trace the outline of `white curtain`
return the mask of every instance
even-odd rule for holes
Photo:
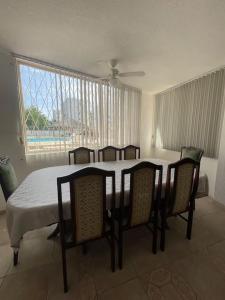
[[[139,127],[141,90],[125,85],[119,88],[112,87],[107,84],[86,75],[24,61],[18,60],[19,80],[22,104],[21,117],[23,125],[23,132],[26,148],[26,153],[35,153],[64,151],[81,146],[95,148],[99,148],[108,145],[113,145],[118,147],[122,147],[129,144],[139,145]]]
[[[218,157],[219,146],[221,133],[221,127],[223,118],[224,108],[225,69],[221,69],[187,83],[158,94],[156,95],[155,110],[155,143],[157,147],[159,147],[171,150],[180,151],[181,146],[194,146],[204,149],[204,155],[211,157]]]

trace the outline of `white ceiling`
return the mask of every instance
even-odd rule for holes
[[[225,0],[219,0],[29,0],[0,0],[0,46],[13,52],[84,72],[100,76],[108,74],[107,65],[97,62],[101,60],[108,60],[112,58],[118,58],[121,62],[119,67],[121,71],[127,71],[144,70],[147,75],[143,78],[131,78],[125,82],[141,88],[147,92],[154,93],[162,90],[220,66],[225,65]]]

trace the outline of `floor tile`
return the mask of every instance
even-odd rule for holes
[[[198,224],[202,226],[210,232],[214,237],[215,239],[216,237],[218,241],[224,239],[225,239],[225,232],[224,228],[225,222],[225,214],[222,210],[221,212],[213,214],[209,214],[201,217],[198,219]]]
[[[197,299],[197,295],[190,285],[190,284],[187,283],[182,276],[172,272],[171,279],[172,285],[176,291],[182,298],[182,299],[189,300],[193,300]]]
[[[143,238],[138,241],[138,243],[133,243],[133,246],[124,244],[124,266],[125,268],[127,264],[132,263],[137,274],[141,274],[160,266],[163,265],[165,256],[161,251],[158,251],[157,254],[153,254],[152,251],[152,237],[150,234],[150,238]]]
[[[48,274],[48,300],[68,299],[91,300],[97,299],[97,294],[94,280],[90,274],[79,272],[79,268],[68,260],[67,267],[68,281],[68,285],[69,291],[65,294],[63,288],[62,264],[56,264],[50,265],[46,271]]]
[[[127,264],[123,268],[122,270],[117,269],[115,272],[112,272],[110,267],[110,263],[105,260],[103,260],[97,264],[95,270],[92,274],[95,281],[97,291],[100,292],[112,288],[116,286],[124,283],[136,277],[135,272],[131,265]]]
[[[222,241],[208,247],[208,253],[211,258],[211,259],[218,269],[225,274],[225,240]]]
[[[162,287],[160,291],[162,299],[167,300],[181,300],[181,299],[183,300],[183,298],[181,298],[181,296],[177,291],[175,287],[170,283]]]
[[[98,298],[100,300],[105,300],[103,299],[112,300],[122,300],[126,299],[133,300],[145,300],[149,299],[147,295],[141,285],[138,279],[134,279],[124,284],[118,286],[114,288],[99,295]]]
[[[192,237],[190,241],[186,239],[185,235],[186,233],[187,223],[180,218],[179,217],[175,218],[175,217],[169,219],[168,223],[171,230],[166,231],[166,253],[170,249],[169,246],[171,243],[171,247],[177,247],[177,242],[180,246],[182,250],[184,246],[188,252],[197,253],[205,253],[208,246],[216,243],[224,239],[223,235],[219,231],[215,229],[214,225],[207,224],[210,222],[213,222],[217,215],[218,214],[211,214],[213,215],[208,215],[200,218],[198,221],[194,218],[192,229]],[[169,236],[172,235],[172,238]],[[224,223],[225,225],[225,218]]]
[[[5,277],[1,285],[0,290],[0,299],[9,300],[31,300],[29,299],[36,300],[43,300],[47,299],[48,281],[46,275],[45,270],[36,268],[35,271],[31,270],[9,275]]]
[[[183,279],[180,280],[174,279],[174,283],[177,282],[177,287],[182,286],[182,280],[197,294],[201,297],[199,298],[204,300],[211,299],[224,299],[225,291],[225,275],[221,272],[218,271],[208,256],[196,255],[190,255],[190,256],[180,260],[178,260],[173,264],[171,266],[171,270]],[[185,288],[183,284],[183,291]]]
[[[152,252],[152,234],[143,226],[124,233],[124,242],[123,269],[112,273],[110,266],[110,247],[105,239],[87,243],[88,251],[84,256],[81,246],[70,249],[66,252],[68,274],[69,292],[64,295],[62,273],[61,250],[59,237],[53,240],[47,240],[48,235],[53,231],[55,225],[26,233],[23,238],[19,255],[19,264],[15,268],[12,263],[13,255],[9,242],[5,221],[5,215],[0,215],[0,299],[24,299],[40,299],[77,299],[81,300],[92,299],[129,299],[174,300],[178,299],[185,300],[220,300],[224,300],[225,290],[225,209],[207,197],[196,200],[196,208],[194,216],[192,239],[190,241],[185,238],[186,224],[181,218],[170,218],[168,222],[170,229],[166,231],[166,248],[164,252],[158,251],[156,256]],[[11,289],[12,285],[16,289]]]
[[[6,227],[6,213],[0,213],[0,230],[3,229],[7,228]]]
[[[171,279],[171,272],[165,268],[162,267],[162,268],[157,269],[151,272],[150,280],[153,285],[160,287],[164,285],[168,284]]]
[[[196,199],[196,204],[195,213],[196,217],[204,216],[208,214],[217,213],[221,212],[222,209],[225,213],[225,208],[220,205],[215,201],[212,198],[208,197],[204,197],[202,198]]]
[[[11,265],[11,267],[9,273],[14,273],[19,272],[30,269],[46,264],[51,263],[54,261],[52,255],[54,243],[53,241],[49,241],[45,239],[41,238],[37,238],[29,239],[24,238],[21,243],[19,253],[19,258],[18,265],[16,266]]]
[[[12,263],[13,255],[11,247],[8,245],[3,245],[1,246],[0,247],[0,278],[5,276],[7,272],[8,272],[10,267]]]
[[[183,277],[173,272],[173,268],[169,268],[169,266],[165,266],[141,275],[140,278],[144,289],[148,294],[156,294],[158,298],[173,299],[178,299],[193,300],[197,298],[197,295],[193,289],[187,281],[185,281]]]
[[[150,283],[149,282],[146,292],[148,296],[151,300],[165,300],[165,299],[161,290],[159,290],[161,289],[157,287]]]
[[[8,232],[6,228],[2,228],[4,229],[0,229],[0,246],[2,245],[9,244],[10,242]]]
[[[88,245],[88,255],[82,255],[83,262],[82,265],[84,269],[86,265],[86,272],[90,273],[93,277],[95,281],[97,292],[101,292],[108,289],[112,288],[134,278],[136,276],[134,268],[132,264],[127,260],[122,270],[118,270],[117,261],[116,259],[116,271],[112,273],[111,266],[111,253],[109,245],[106,240],[102,239],[89,244]]]
[[[5,278],[0,278],[0,289],[2,284],[2,283],[4,279]]]

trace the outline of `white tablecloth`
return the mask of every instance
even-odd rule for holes
[[[103,162],[80,165],[68,165],[46,168],[35,171],[28,175],[27,177],[10,197],[7,202],[7,225],[12,247],[18,248],[20,243],[21,238],[26,232],[43,227],[58,221],[58,209],[57,186],[56,178],[67,175],[68,175],[83,168],[90,166],[96,167],[107,170],[115,170],[116,174],[116,193],[117,195],[116,206],[119,206],[119,198],[121,186],[121,170],[127,168],[131,167],[141,161],[149,161],[158,164],[163,165],[163,183],[165,186],[166,179],[167,165],[171,162],[157,159],[141,159],[139,160],[134,160],[110,162]],[[207,176],[200,172],[200,176],[198,192],[199,196],[207,195],[208,191],[208,185]],[[64,212],[69,215],[69,186],[64,183],[63,190]],[[107,190],[108,198],[108,208],[110,205],[111,186],[109,182]],[[127,179],[126,186],[126,190],[129,190],[129,182]]]

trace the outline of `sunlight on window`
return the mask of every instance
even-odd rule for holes
[[[19,62],[18,67],[20,78],[21,89],[22,114],[24,138],[26,153],[39,153],[67,151],[72,148],[83,146],[98,148],[107,145],[112,145],[122,147],[128,144],[138,144],[139,140],[139,123],[140,101],[141,94],[140,90],[126,86],[119,88],[115,88],[93,78],[87,76],[46,67],[42,68],[37,66]]]

